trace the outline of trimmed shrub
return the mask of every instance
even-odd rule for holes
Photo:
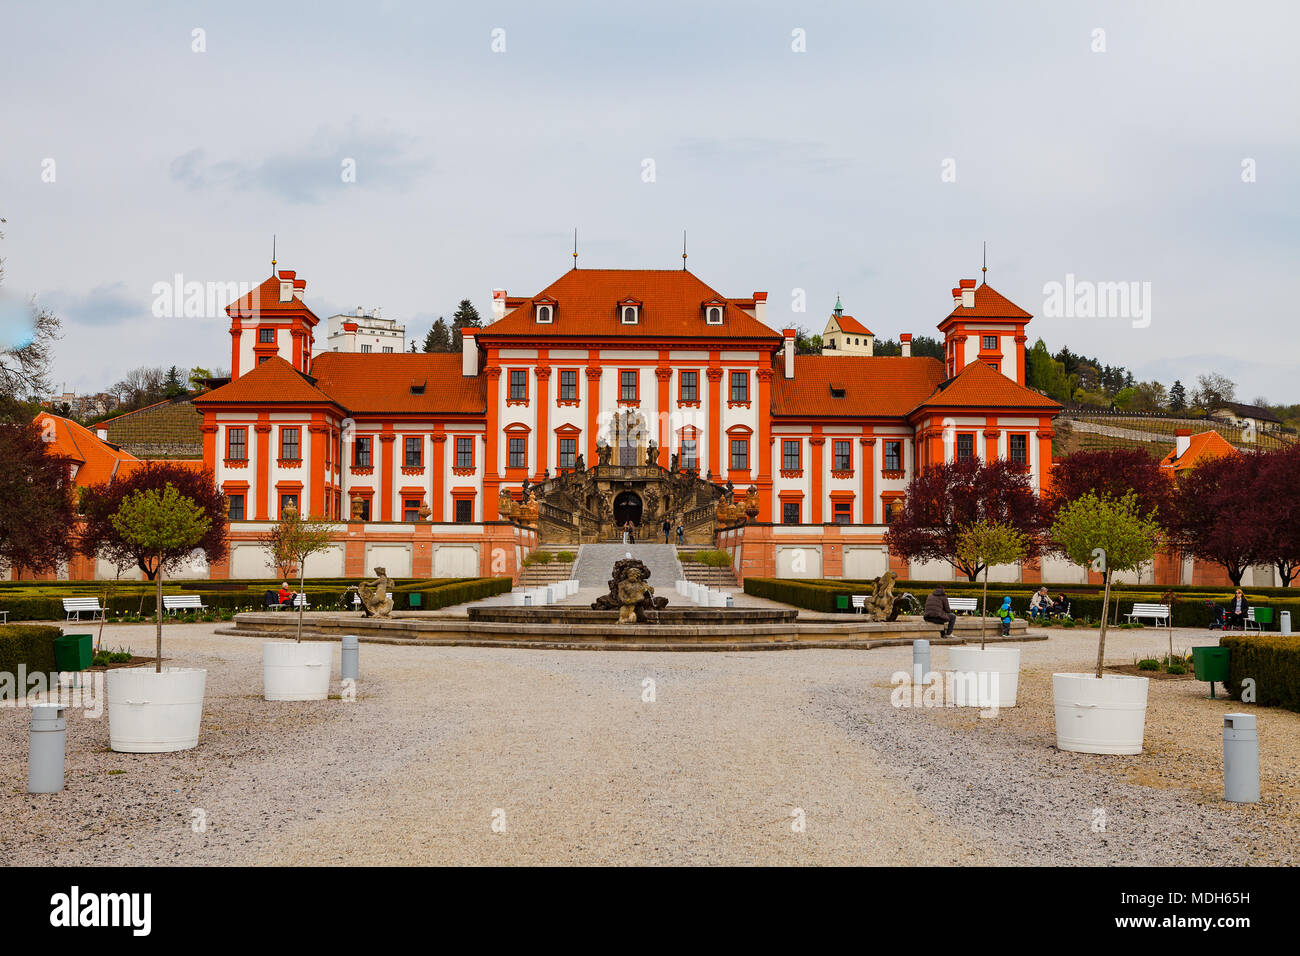
[[[543,550],[538,550],[530,553],[524,560],[524,565],[544,565],[548,564],[553,560],[553,556],[551,552]]]
[[[495,577],[457,580],[437,588],[421,592],[421,610],[431,610],[476,600],[507,592],[513,588],[513,581],[508,577]]]
[[[732,557],[726,550],[706,550],[698,551],[694,553],[694,560],[700,564],[711,567],[732,567]]]
[[[1220,645],[1229,649],[1229,690],[1239,700],[1244,679],[1252,679],[1255,685],[1256,703],[1263,706],[1278,706],[1300,712],[1300,635],[1224,635],[1220,640]]]
[[[41,672],[46,674],[55,670],[54,640],[62,635],[62,630],[57,627],[33,625],[8,625],[0,628],[0,673],[12,674],[16,682],[19,665],[24,665],[28,673]],[[20,696],[26,696],[26,688],[14,688]]]
[[[573,563],[576,557],[574,553],[566,550],[562,550],[554,553],[555,560],[560,563]]]

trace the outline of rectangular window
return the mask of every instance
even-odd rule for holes
[[[1008,436],[1009,459],[1012,463],[1023,466],[1027,464],[1027,436],[1022,434],[1012,434]]]
[[[527,468],[527,439],[520,437],[509,437],[508,442],[508,468]]]
[[[408,499],[403,499],[403,521],[409,523],[415,522],[419,520],[419,513],[422,501],[419,499]]]
[[[233,521],[244,520],[244,510],[245,500],[243,494],[234,494],[226,496],[229,505],[228,512],[228,518]]]
[[[638,373],[636,370],[620,371],[620,400],[625,401],[634,401],[638,399]]]
[[[986,351],[996,351],[998,347],[998,336],[986,335],[982,337],[982,348]]]
[[[560,382],[559,399],[564,400],[573,401],[577,400],[577,369],[564,369],[560,371]]]
[[[576,465],[576,439],[572,438],[561,438],[559,441],[559,468],[574,468]]]
[[[470,469],[474,468],[474,439],[470,437],[457,437],[455,441],[455,468]]]
[[[959,434],[956,438],[956,460],[962,460],[974,457],[974,436],[970,434]]]
[[[514,400],[521,400],[526,401],[528,397],[528,370],[512,369],[509,373],[509,399]]]
[[[689,470],[693,471],[698,469],[698,450],[697,441],[692,438],[687,438],[682,440],[681,444],[680,459],[679,465],[684,470]]]
[[[473,501],[470,499],[457,499],[455,502],[455,521],[458,523],[471,523],[473,520]]]
[[[884,470],[890,472],[897,472],[903,470],[902,461],[902,441],[884,441]]]
[[[369,436],[360,436],[355,439],[353,465],[359,467],[371,467],[371,448],[372,438]]]
[[[372,350],[372,346],[369,344],[362,344],[360,347],[360,352],[364,354],[369,354]]]
[[[852,522],[852,502],[846,501],[837,501],[833,503],[833,523],[840,524],[848,524]]]
[[[259,328],[259,343],[275,343],[276,339],[275,329],[263,327],[264,328]]]
[[[747,372],[739,371],[733,371],[730,378],[731,386],[730,393],[732,402],[744,402],[749,400],[749,376]]]
[[[423,463],[423,441],[421,437],[415,436],[407,436],[404,440],[404,465],[409,468],[414,467],[422,467]]]
[[[227,429],[227,452],[226,457],[233,460],[246,460],[247,456],[246,434],[247,430],[243,427],[237,428],[232,427]]]
[[[852,462],[851,442],[847,440],[835,440],[833,443],[833,469],[836,471],[851,471],[853,467]]]
[[[386,346],[382,348],[382,353],[394,353],[394,348],[390,346]]]
[[[800,502],[787,502],[782,503],[782,519],[784,524],[800,524]]]
[[[281,516],[291,505],[296,511],[298,507],[298,496],[295,494],[282,494],[280,497],[280,510]]]
[[[748,439],[732,439],[730,443],[730,469],[736,471],[748,471]]]
[[[801,441],[797,440],[783,440],[782,445],[782,469],[788,471],[799,471],[801,463]]]
[[[679,400],[684,401],[698,401],[698,371],[682,371],[680,376],[679,395]]]
[[[280,432],[281,441],[280,458],[290,460],[298,460],[300,456],[300,448],[299,444],[300,430],[296,427],[281,427]]]

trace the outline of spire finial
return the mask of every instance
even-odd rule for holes
[[[837,291],[837,297],[834,309],[834,313],[837,318],[842,316],[843,310],[839,293]]]
[[[687,257],[687,235],[686,230],[683,230],[683,249],[682,256],[683,264],[683,271],[686,271],[687,267],[686,263]]]
[[[983,275],[982,277],[985,285],[987,282],[987,242],[986,239],[983,243],[983,260],[982,271]]]
[[[273,252],[271,262],[272,268],[273,275],[276,271],[277,260],[276,255],[276,237],[273,233]]]
[[[575,226],[574,231],[574,244],[572,256],[573,258],[573,264],[572,268],[576,270],[577,268],[578,253],[577,248],[577,229]]]

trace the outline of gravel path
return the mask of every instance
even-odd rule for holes
[[[1139,863],[1169,864],[1294,863],[1300,839],[1300,714],[1260,709],[1264,802],[1251,808],[1221,803],[1221,716],[1235,705],[1203,700],[1206,685],[1192,681],[1152,682],[1145,755],[1093,758],[1054,750],[1050,671],[1083,668],[1095,648],[1095,632],[1054,632],[1051,641],[1024,644],[1019,706],[990,721],[964,711],[894,709],[889,675],[910,665],[908,648],[684,655],[362,645],[362,680],[356,702],[270,703],[261,700],[260,639],[213,636],[211,625],[172,625],[164,647],[177,663],[209,668],[201,746],[173,755],[119,755],[107,750],[107,721],[69,717],[68,790],[55,796],[25,794],[28,710],[0,708],[0,853],[9,864],[772,863],[776,864]],[[1111,637],[1111,660],[1125,663],[1160,644],[1164,632],[1125,631]],[[105,645],[149,649],[150,628],[121,626],[106,631]],[[1197,632],[1176,632],[1176,646],[1213,642]],[[655,701],[642,701],[645,679],[655,680]],[[1093,832],[1096,808],[1105,810],[1105,832]],[[204,812],[205,832],[192,830],[196,809]]]

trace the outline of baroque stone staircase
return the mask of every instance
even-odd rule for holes
[[[581,545],[572,576],[578,579],[582,588],[605,588],[610,577],[614,563],[630,554],[644,563],[650,572],[649,583],[655,588],[657,593],[665,594],[673,588],[674,582],[682,577],[682,567],[677,559],[676,549],[673,545],[638,543],[627,545],[620,543],[595,543]]]
[[[560,562],[553,558],[550,563],[525,565],[516,587],[536,587],[571,578],[576,562]],[[548,551],[553,555],[561,550],[576,554],[576,547],[561,545],[542,545],[536,551]]]
[[[682,561],[681,566],[686,580],[695,583],[714,588],[735,588],[739,586],[732,566],[720,567],[707,566],[691,561]]]

